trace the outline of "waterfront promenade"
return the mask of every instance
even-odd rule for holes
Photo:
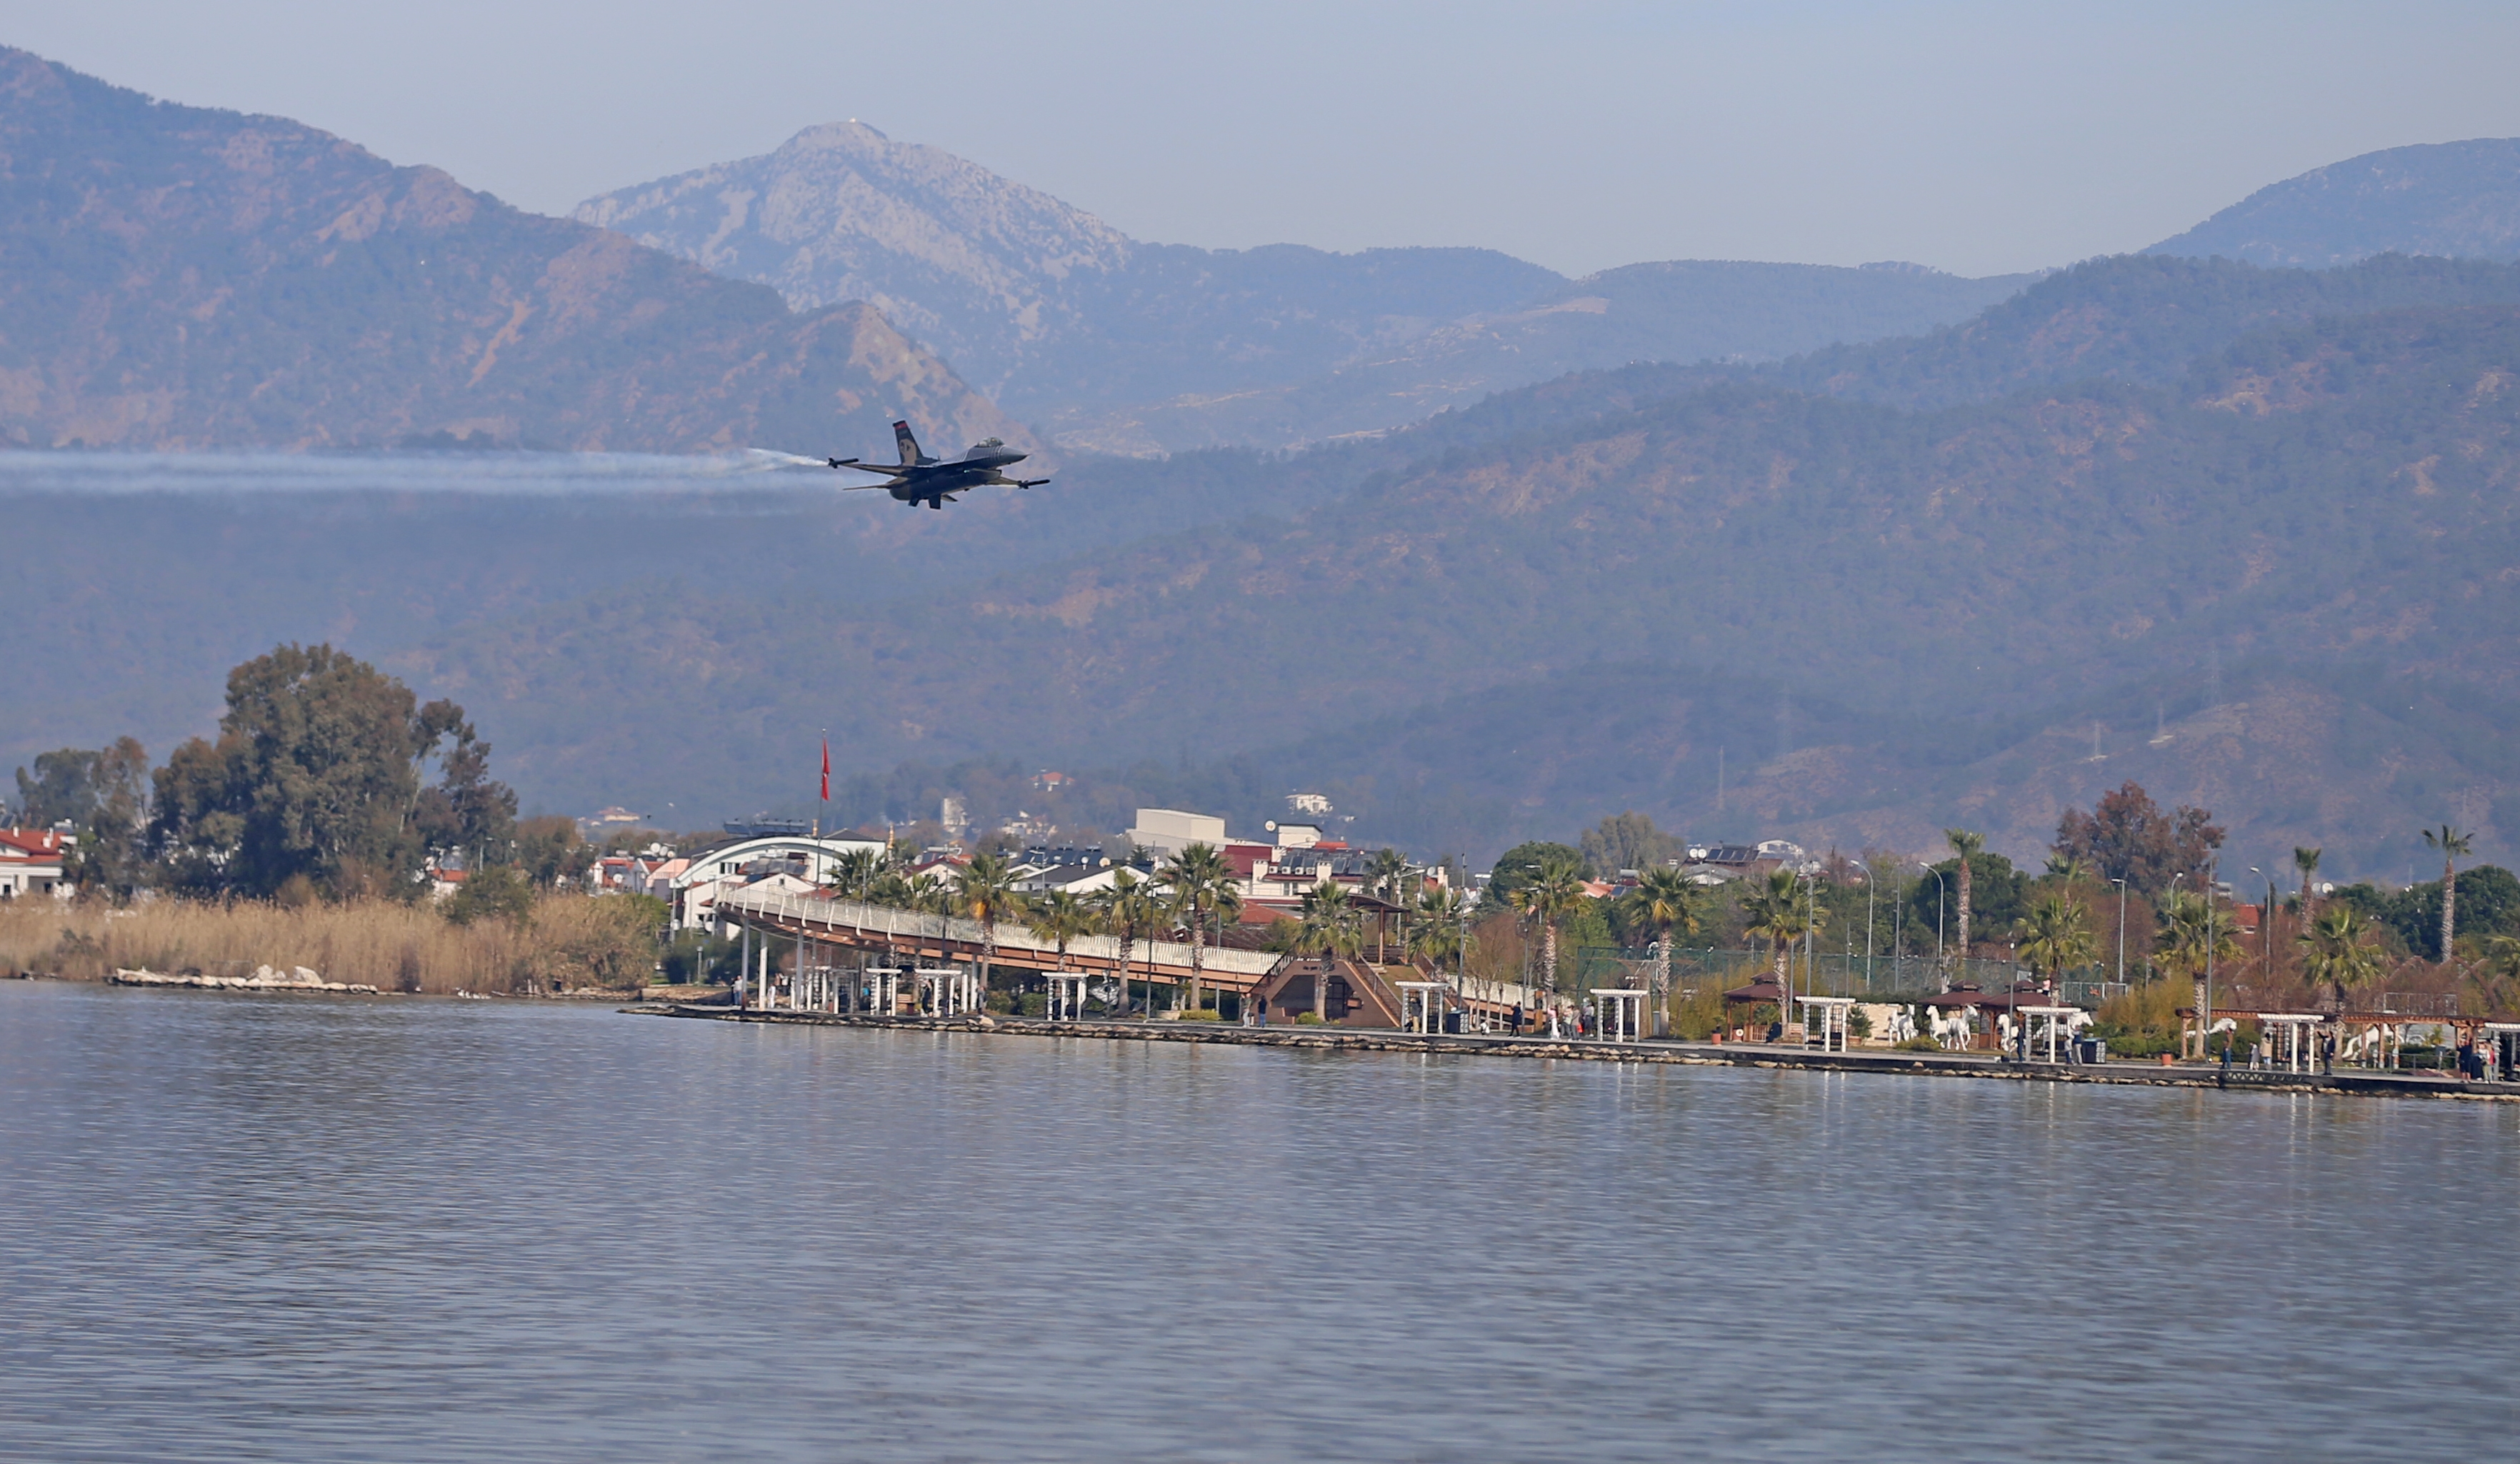
[[[1458,1056],[1830,1071],[1990,1080],[2520,1102],[2520,1084],[2463,1082],[2452,1074],[2347,1069],[2325,1074],[2221,1068],[2212,1064],[2156,1065],[2128,1060],[2092,1064],[2012,1061],[2000,1054],[1862,1049],[1835,1052],[1781,1044],[1640,1040],[1621,1042],[1498,1035],[1452,1035],[1321,1025],[1252,1027],[1201,1021],[1054,1019],[972,1014],[948,1017],[870,1015],[749,1009],[706,1004],[651,1002],[621,1008],[626,1013],[766,1025],[832,1026],[985,1035],[1222,1044],[1322,1050],[1440,1053]]]

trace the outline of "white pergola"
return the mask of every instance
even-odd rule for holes
[[[1048,1015],[1053,1019],[1075,1020],[1083,1016],[1091,979],[1090,973],[1058,970],[1045,973],[1049,986]]]
[[[1402,998],[1402,1030],[1427,1034],[1441,1033],[1443,1014],[1451,997],[1451,988],[1448,983],[1432,981],[1398,981],[1389,983]]]
[[[2031,1005],[2015,1008],[2013,1014],[2021,1018],[2044,1018],[2045,1026],[2034,1042],[2044,1038],[2047,1050],[2046,1061],[2053,1063],[2060,1061],[2057,1048],[2060,1038],[2070,1042],[2070,1028],[2066,1025],[2070,1019],[2083,1013],[2080,1007],[2055,1005]]]
[[[1803,1010],[1806,1047],[1817,1045],[1821,1050],[1842,1052],[1848,1050],[1851,1029],[1850,1014],[1857,1001],[1856,998],[1800,996],[1793,998]]]
[[[922,1005],[930,1016],[955,1016],[977,1010],[981,1002],[976,977],[969,969],[962,967],[917,968],[915,974],[921,986]]]
[[[2319,1026],[2331,1019],[2323,1014],[2304,1013],[2258,1013],[2256,1019],[2263,1030],[2278,1031],[2283,1034],[2279,1043],[2288,1073],[2317,1072]]]
[[[871,1011],[886,1017],[898,1016],[903,977],[909,973],[902,967],[869,967],[863,973],[866,980]]]
[[[2505,1046],[2520,1040],[2520,1023],[2485,1022],[2478,1027],[2478,1037],[2484,1041],[2488,1053],[2489,1073],[2495,1082],[2510,1082],[2513,1064],[2506,1060]]]
[[[1600,1033],[1602,1040],[1619,1043],[1631,1043],[1639,1040],[1642,1028],[1643,1003],[1650,993],[1639,989],[1620,988],[1616,989],[1592,989],[1590,995],[1594,998],[1605,1030]]]

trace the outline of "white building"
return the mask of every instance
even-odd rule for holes
[[[1175,855],[1192,843],[1202,843],[1221,848],[1227,841],[1224,818],[1172,810],[1140,808],[1127,835],[1132,843],[1165,856]]]
[[[13,899],[34,896],[49,896],[68,900],[75,891],[65,876],[65,858],[76,841],[53,829],[0,829],[0,898]]]

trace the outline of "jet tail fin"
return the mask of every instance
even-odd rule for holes
[[[897,421],[892,424],[900,456],[900,466],[913,466],[937,461],[922,454],[909,425],[906,421]]]

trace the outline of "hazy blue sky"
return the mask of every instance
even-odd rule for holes
[[[431,162],[523,206],[561,212],[585,196],[711,161],[768,151],[801,126],[849,116],[957,153],[1057,195],[1142,239],[1230,247],[1283,241],[1339,248],[1417,244],[1489,244],[1572,274],[1645,258],[1721,257],[1849,263],[1903,257],[1971,274],[2014,270],[2143,246],[2281,177],[2363,152],[2409,143],[2520,134],[2520,4],[2313,4],[1480,3],[1008,4],[942,1],[668,4],[638,0],[451,0],[384,8],[321,0],[0,0],[0,39],[170,100],[286,114],[347,136],[399,162]]]

